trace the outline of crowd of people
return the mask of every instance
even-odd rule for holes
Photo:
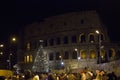
[[[80,70],[80,72],[78,73],[70,73],[72,72],[66,73],[51,73],[53,72],[46,73],[42,73],[34,72],[34,73],[30,71],[26,71],[22,74],[24,75],[20,75],[20,74],[15,76],[5,80],[120,80],[118,77],[119,76],[116,76],[114,72],[108,73],[103,70],[96,70],[95,72],[88,70]]]

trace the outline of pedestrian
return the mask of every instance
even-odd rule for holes
[[[48,75],[48,80],[55,80],[53,74],[51,73],[49,74]]]
[[[39,76],[36,72],[33,77],[33,80],[40,80],[39,77]]]

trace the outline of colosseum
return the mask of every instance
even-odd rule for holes
[[[89,10],[91,11],[85,11],[66,13],[62,14],[48,17],[39,22],[35,22],[26,26],[24,34],[24,45],[25,49],[23,57],[24,58],[23,62],[24,66],[21,66],[25,69],[29,69],[35,71],[46,71],[44,72],[52,71],[56,71],[61,70],[65,72],[76,72],[84,68],[88,68],[93,70],[98,69],[104,69],[108,71],[116,70],[115,69],[116,65],[120,65],[118,61],[120,57],[120,48],[115,44],[111,42],[108,33],[107,29],[103,23],[102,22],[97,12],[93,10]]]

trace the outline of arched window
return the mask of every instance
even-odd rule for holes
[[[84,34],[81,34],[79,39],[80,41],[80,43],[82,43],[86,42],[86,39]]]
[[[30,48],[30,43],[28,41],[27,45],[27,49],[29,52]]]
[[[52,37],[49,41],[50,46],[53,46],[54,44],[54,39]]]
[[[82,59],[86,59],[87,58],[86,51],[84,50],[82,50],[80,54],[81,58]]]
[[[44,40],[44,44],[43,44],[45,47],[48,46],[47,40]]]
[[[104,36],[105,35],[101,34],[101,39],[102,41],[105,40]]]
[[[91,43],[95,42],[95,38],[93,34],[90,34],[89,37],[89,42]]]
[[[106,58],[105,57],[106,53],[105,55],[105,50],[103,49],[101,49],[100,57],[102,58]]]
[[[90,53],[90,57],[91,59],[95,59],[96,57],[96,51],[95,50],[91,50]]]
[[[116,53],[114,49],[112,47],[109,51],[109,58],[115,58]]]
[[[103,63],[108,62],[108,55],[103,48],[102,50],[101,48],[100,58],[100,62]]]
[[[56,39],[56,44],[59,45],[61,44],[61,40],[58,36]]]
[[[102,41],[106,40],[105,39],[104,35],[103,34],[99,34],[98,36],[97,34],[97,40],[99,43],[99,39]]]
[[[68,44],[68,36],[66,36],[62,39],[64,40],[64,44]]]
[[[66,52],[63,54],[63,59],[68,59],[69,58],[69,54],[68,51],[64,51]]]
[[[30,62],[33,62],[33,58],[32,53],[30,56],[29,54],[30,60]]]
[[[26,59],[26,60],[28,64],[30,60],[30,56],[28,55],[27,54]]]
[[[113,57],[112,56],[112,50],[110,48],[109,53],[109,58]]]
[[[25,56],[24,57],[24,62],[27,63],[33,62],[33,58],[32,54],[30,54]]]
[[[72,59],[77,59],[77,51],[73,51],[72,55]]]
[[[73,43],[77,43],[77,39],[76,35],[73,35],[71,38],[71,42]]]
[[[56,52],[55,57],[56,55],[56,60],[60,60],[60,53],[58,52]]]
[[[49,60],[53,60],[54,58],[54,57],[53,53],[50,53],[49,56]]]

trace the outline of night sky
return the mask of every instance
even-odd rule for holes
[[[24,28],[24,26],[33,22],[38,22],[42,20],[42,19],[46,17],[55,15],[68,12],[78,11],[94,9],[98,11],[100,14],[101,18],[103,22],[106,26],[108,29],[109,34],[111,39],[114,41],[120,41],[120,33],[119,29],[120,25],[120,6],[119,7],[120,2],[113,0],[16,0],[14,3],[10,2],[6,3],[2,6],[0,18],[0,25],[1,29],[0,36],[0,41],[7,40],[11,33],[12,34],[17,34],[20,29]]]

